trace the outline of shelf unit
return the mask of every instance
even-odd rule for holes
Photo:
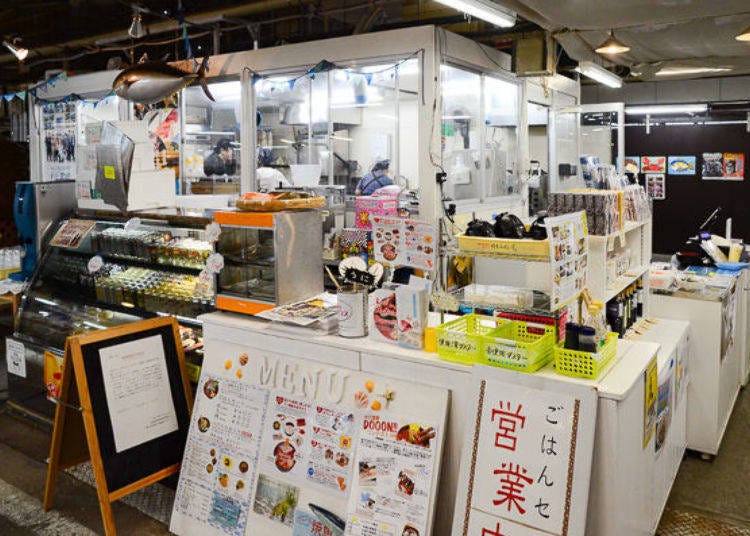
[[[640,222],[626,222],[624,230],[604,236],[589,235],[588,286],[594,300],[605,303],[627,288],[648,272],[651,259],[652,235],[652,223],[650,219]],[[545,260],[513,257],[512,253],[484,253],[474,250],[466,252],[457,252],[474,258],[474,281],[481,284],[505,285],[536,290],[549,294],[551,290],[551,276],[549,259]],[[629,251],[631,268],[623,275],[613,279],[608,277],[607,268],[607,254],[624,254]],[[644,277],[644,284],[644,316],[649,315],[649,299],[648,278]]]

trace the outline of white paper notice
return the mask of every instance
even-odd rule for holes
[[[161,335],[156,335],[151,337],[101,349],[100,356],[106,396],[116,449],[118,453],[178,430],[178,424],[170,387]]]
[[[26,363],[25,348],[23,344],[10,338],[6,338],[6,352],[7,368],[9,373],[26,378]]]

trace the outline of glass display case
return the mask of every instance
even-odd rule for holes
[[[224,257],[224,266],[217,278],[217,308],[247,314],[253,314],[282,305],[313,297],[323,291],[322,245],[322,215],[317,211],[262,213],[240,212],[218,212],[214,214],[215,221],[221,225],[221,233],[216,249]]]
[[[122,219],[84,218],[60,221],[50,234],[52,238],[23,297],[16,322],[14,338],[26,348],[26,378],[9,375],[10,400],[50,418],[55,407],[47,402],[43,378],[44,354],[63,355],[66,337],[158,316],[174,315],[180,322],[189,375],[196,377],[202,358],[202,334],[197,315],[215,310],[215,296],[212,285],[203,285],[198,278],[208,256],[214,251],[213,244],[205,239],[205,225],[211,221],[205,218],[145,219],[133,228]]]

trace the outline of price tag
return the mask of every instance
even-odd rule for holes
[[[9,373],[26,378],[26,363],[25,348],[23,343],[10,338],[6,338],[6,352],[7,368]]]
[[[95,255],[89,259],[87,266],[89,273],[96,273],[103,267],[104,263],[103,258],[99,255]]]
[[[134,217],[130,219],[124,224],[124,229],[127,231],[136,229],[137,228],[142,224],[141,219],[137,217]]]
[[[222,255],[218,253],[213,253],[207,258],[206,263],[206,270],[212,274],[216,274],[220,273],[224,266],[224,260]]]
[[[205,232],[206,240],[212,243],[217,241],[221,233],[221,226],[217,223],[213,222],[205,226]]]
[[[201,284],[206,285],[211,285],[213,281],[214,274],[210,273],[209,271],[204,269],[200,273],[198,277]]]
[[[359,284],[370,287],[374,285],[375,281],[375,276],[369,272],[365,271],[358,270],[354,268],[346,268],[344,279],[349,283],[354,283]]]

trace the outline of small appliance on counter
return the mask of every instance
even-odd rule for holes
[[[19,236],[19,243],[22,249],[21,256],[21,271],[10,275],[12,279],[21,281],[29,279],[34,273],[41,252],[50,238],[48,231],[57,220],[73,212],[76,208],[75,181],[41,182],[18,181],[16,185],[16,190],[13,208],[15,222]]]
[[[682,247],[675,255],[681,269],[698,266],[703,267],[716,267],[720,265],[728,265],[728,261],[743,262],[748,260],[744,247],[739,240],[730,240],[714,235],[711,231],[719,219],[722,208],[718,206],[698,229],[698,234],[688,239]]]
[[[214,213],[214,221],[221,226],[221,233],[215,250],[223,256],[224,266],[217,276],[217,289],[216,308],[250,315],[309,298],[323,292],[322,242],[322,217],[318,210],[301,210],[303,211],[263,212],[222,211]]]

